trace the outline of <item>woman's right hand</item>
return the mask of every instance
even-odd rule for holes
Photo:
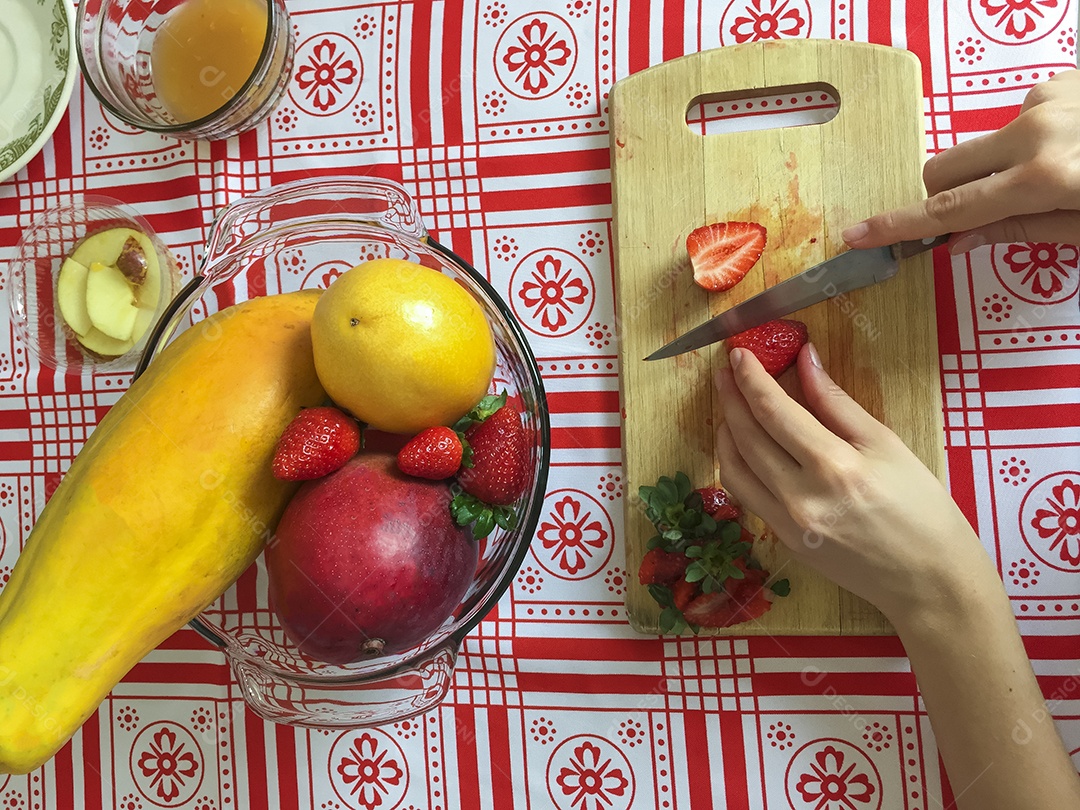
[[[986,244],[1001,242],[1080,242],[1080,70],[1066,70],[1029,90],[1018,117],[1000,130],[953,146],[930,159],[923,168],[928,200],[877,215],[844,230],[843,238],[852,248],[868,248],[951,233],[949,252],[962,253]]]

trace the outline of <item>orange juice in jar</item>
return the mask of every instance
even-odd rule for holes
[[[249,130],[266,119],[287,91],[294,59],[295,39],[284,0],[81,0],[76,24],[78,55],[86,85],[107,111],[133,127],[185,140],[217,140]]]
[[[155,93],[162,106],[180,123],[189,123],[211,115],[231,101],[249,81],[258,63],[267,37],[268,9],[265,0],[183,0],[166,18],[154,37],[151,54],[151,71]]]

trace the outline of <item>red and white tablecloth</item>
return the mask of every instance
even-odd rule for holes
[[[0,190],[0,270],[30,220],[75,192],[105,191],[142,211],[192,275],[215,210],[247,192],[315,173],[373,174],[404,182],[436,238],[486,273],[525,326],[551,395],[553,464],[541,525],[520,573],[497,609],[466,641],[447,702],[424,717],[368,730],[321,732],[267,724],[246,709],[221,653],[184,629],[139,664],[55,759],[30,776],[0,776],[0,809],[169,808],[560,808],[748,808],[838,810],[927,809],[952,800],[902,646],[892,638],[797,638],[669,639],[636,636],[626,625],[621,598],[628,579],[621,543],[622,482],[611,250],[607,93],[617,78],[686,53],[766,37],[813,37],[869,41],[913,50],[922,61],[929,152],[1002,126],[1015,115],[1028,87],[1075,63],[1077,6],[1069,0],[950,0],[944,10],[926,0],[496,0],[424,2],[290,1],[299,50],[288,96],[266,124],[231,142],[191,144],[133,130],[105,113],[83,86],[77,86],[69,113],[46,150]],[[1017,243],[936,261],[948,462],[952,492],[976,527],[1005,580],[1042,685],[1068,747],[1080,764],[1080,325],[1076,247]],[[0,331],[0,588],[6,580],[37,514],[90,431],[130,381],[123,375],[65,378],[40,370],[6,323]],[[584,555],[574,537],[600,547]]]

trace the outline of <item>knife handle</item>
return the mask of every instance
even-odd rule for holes
[[[920,240],[913,240],[900,242],[891,246],[891,250],[894,257],[899,260],[906,259],[937,247],[946,243],[952,234],[946,234],[935,238],[927,238]]]

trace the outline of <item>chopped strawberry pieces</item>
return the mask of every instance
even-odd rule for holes
[[[742,515],[742,509],[732,502],[730,495],[723,489],[718,487],[706,487],[694,490],[702,496],[704,511],[715,520],[737,521]]]
[[[802,346],[808,342],[808,331],[806,325],[800,321],[791,319],[782,319],[769,322],[732,336],[725,343],[728,352],[736,348],[743,348],[753,352],[768,373],[775,377],[784,371],[794,363]]]
[[[708,291],[720,291],[729,289],[737,284],[757,262],[766,244],[766,230],[764,226],[751,222],[722,222],[698,228],[689,234],[686,244],[693,269],[695,283]]]
[[[750,554],[756,538],[739,522],[743,512],[720,486],[693,489],[689,476],[679,471],[672,479],[662,475],[655,486],[640,486],[638,495],[645,505],[646,515],[659,534],[649,541],[650,550],[643,557],[638,573],[639,581],[662,608],[658,623],[661,634],[688,629],[697,634],[702,627],[725,627],[758,618],[771,608],[773,597],[788,595],[791,585],[785,578],[765,587],[770,575],[760,568]]]
[[[682,578],[690,562],[689,558],[684,554],[677,552],[669,552],[659,548],[654,548],[646,553],[639,568],[639,582],[644,585],[653,584],[671,586]]]
[[[724,581],[723,590],[698,596],[682,611],[687,622],[704,627],[726,627],[760,617],[772,606],[763,586],[768,574],[760,569],[748,568],[743,560],[737,560],[735,564],[744,574],[742,579],[729,578]]]
[[[701,591],[699,582],[689,582],[684,579],[679,579],[672,587],[674,606],[684,612]]]

